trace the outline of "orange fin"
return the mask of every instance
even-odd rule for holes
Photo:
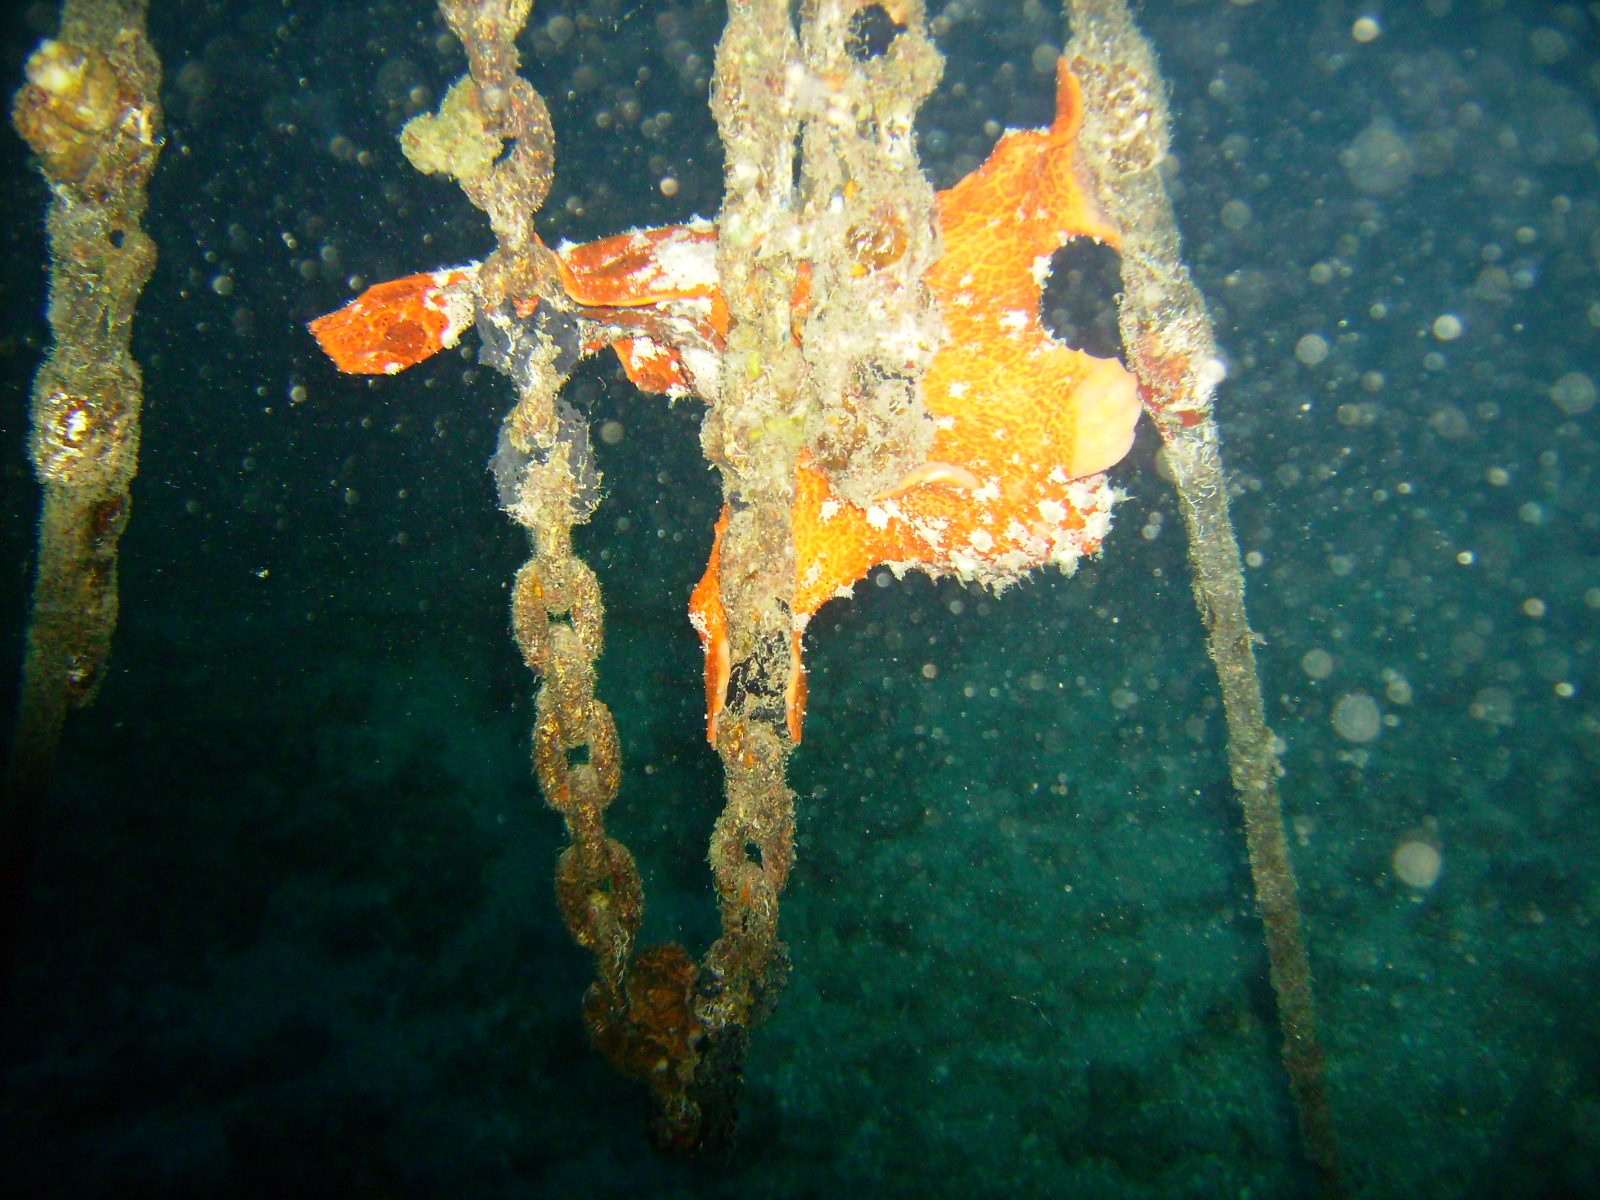
[[[680,353],[676,348],[649,337],[620,337],[613,343],[613,347],[628,379],[641,390],[650,393],[677,396],[691,393],[693,389],[686,374]]]
[[[717,234],[714,226],[706,224],[674,226],[635,231],[580,245],[562,245],[557,256],[564,291],[579,306],[607,308],[648,306],[665,300],[712,296],[718,289],[718,277],[716,264]]]
[[[688,618],[700,637],[705,656],[705,685],[707,705],[707,740],[715,747],[720,713],[725,705],[731,671],[731,652],[728,638],[727,619],[720,592],[720,562],[721,542],[729,521],[730,507],[725,504],[715,527],[714,540],[706,571],[692,593]]]
[[[345,307],[311,321],[308,328],[340,372],[359,374],[395,374],[457,344],[460,335],[474,320],[473,284],[477,274],[477,265],[409,276],[373,286]]]

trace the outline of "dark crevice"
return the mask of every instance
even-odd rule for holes
[[[880,4],[871,4],[857,10],[851,18],[846,52],[856,61],[863,62],[886,55],[895,38],[908,27],[895,21]]]
[[[1114,248],[1091,237],[1074,237],[1055,251],[1051,258],[1049,277],[1041,296],[1040,320],[1053,338],[1095,357],[1125,359],[1118,326],[1118,296],[1122,289],[1120,255]]]

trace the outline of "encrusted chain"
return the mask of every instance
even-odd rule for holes
[[[940,59],[925,38],[919,0],[896,2],[899,47],[875,66],[847,48],[865,0],[808,0],[800,14],[806,37],[797,39],[789,0],[733,0],[718,56],[713,106],[729,158],[717,263],[730,321],[719,388],[701,436],[708,456],[723,472],[728,514],[719,529],[718,599],[726,615],[730,679],[714,739],[726,771],[726,806],[714,828],[709,855],[721,908],[721,932],[700,966],[677,944],[636,949],[644,905],[640,875],[630,851],[605,833],[604,814],[621,783],[619,739],[610,711],[594,694],[605,619],[596,574],[573,553],[572,528],[589,517],[598,495],[585,422],[559,395],[584,340],[552,255],[533,234],[533,216],[550,188],[553,140],[546,106],[517,70],[516,40],[530,0],[440,0],[440,8],[468,55],[470,70],[433,113],[409,122],[401,144],[419,170],[448,173],[489,217],[500,244],[475,277],[481,360],[516,381],[519,401],[503,425],[493,465],[503,508],[530,533],[535,553],[518,574],[513,595],[513,626],[526,663],[539,675],[532,759],[545,798],[563,817],[570,840],[555,868],[558,903],[570,935],[596,957],[596,978],[585,1000],[585,1019],[596,1045],[618,1069],[651,1087],[658,1140],[680,1149],[718,1150],[731,1138],[748,1034],[775,1002],[789,967],[778,933],[779,898],[793,861],[794,795],[784,778],[805,702],[794,602],[793,484],[809,426],[871,427],[870,433],[823,447],[846,494],[872,495],[922,458],[931,427],[915,398],[916,381],[943,334],[920,279],[935,251],[931,191],[917,167],[910,131],[916,107],[937,80]],[[879,313],[894,342],[839,358],[823,349],[854,333],[863,307]],[[861,229],[888,228],[870,281],[851,287]],[[824,288],[809,311],[814,344],[796,344],[797,296],[806,295],[812,267]],[[800,73],[828,83],[831,108],[798,104]],[[828,200],[805,209],[792,184],[798,137],[809,191]],[[886,390],[897,390],[905,420],[866,420]],[[837,113],[856,113],[852,131],[831,128]],[[906,329],[916,330],[916,351],[906,363]],[[817,423],[818,411],[848,417]]]
[[[686,952],[674,944],[633,953],[644,905],[642,883],[632,855],[622,843],[605,835],[604,812],[620,788],[621,758],[616,726],[609,708],[595,696],[596,661],[603,647],[603,609],[598,582],[591,568],[572,552],[570,505],[540,505],[548,519],[529,526],[536,552],[518,573],[512,599],[513,629],[527,665],[540,675],[533,739],[533,763],[546,801],[563,816],[570,841],[558,860],[555,873],[558,904],[570,936],[595,956],[597,977],[585,1001],[585,1019],[596,1045],[620,1071],[647,1082],[656,1100],[657,1135],[669,1143],[690,1145],[696,1138],[698,1108],[687,1096],[695,1064],[690,999],[698,972]],[[558,464],[569,493],[575,485],[569,465],[552,461],[537,485],[547,499],[563,490],[549,485]],[[542,401],[539,392],[526,393],[511,421],[538,423],[544,415],[522,410]],[[556,457],[564,458],[570,447],[559,447]]]
[[[575,326],[550,254],[534,234],[533,218],[551,186],[553,137],[545,102],[520,74],[515,39],[529,11],[529,0],[440,0],[440,9],[468,55],[471,73],[451,89],[439,116],[427,115],[409,124],[401,144],[415,166],[454,177],[472,202],[489,215],[499,246],[477,275],[477,323],[484,342],[480,360],[509,374],[518,386],[518,402],[503,425],[495,466],[503,507],[529,533],[534,553],[517,575],[512,600],[513,629],[526,663],[538,676],[532,761],[545,798],[564,820],[570,841],[554,870],[558,905],[572,938],[596,957],[596,979],[585,1000],[585,1020],[597,1046],[620,1071],[648,1083],[656,1102],[655,1130],[662,1141],[686,1147],[698,1143],[699,1107],[688,1095],[696,1064],[692,999],[698,968],[676,944],[634,951],[645,899],[632,853],[605,832],[603,814],[620,789],[621,757],[616,725],[608,707],[596,697],[597,659],[603,650],[604,612],[597,577],[572,550],[572,528],[587,519],[598,496],[585,423],[559,397],[572,361]]]

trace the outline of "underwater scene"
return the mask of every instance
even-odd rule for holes
[[[513,635],[512,596],[530,541],[508,515],[504,420],[518,395],[471,327],[404,370],[344,373],[306,327],[385,281],[483,262],[497,236],[461,189],[408,163],[401,127],[441,107],[469,60],[430,0],[151,0],[164,136],[143,220],[159,254],[132,326],[145,397],[109,663],[90,704],[68,715],[14,899],[0,1040],[0,1192],[36,1198],[688,1197],[1457,1198],[1600,1198],[1600,7],[1547,0],[1149,0],[1132,8],[1167,81],[1173,153],[1161,168],[1225,368],[1216,414],[1298,898],[1342,1180],[1307,1165],[1218,691],[1171,469],[1148,417],[1105,465],[1109,526],[1065,560],[998,581],[875,565],[805,623],[787,713],[795,820],[771,993],[749,1028],[727,1141],[697,1155],[658,1149],[648,1088],[614,1070],[585,1027],[595,957],[571,940],[552,878],[569,836],[534,773],[537,677]],[[706,653],[689,613],[725,499],[701,444],[705,402],[649,383],[607,343],[573,364],[563,392],[597,503],[571,543],[598,579],[606,631],[592,686],[615,719],[622,774],[605,829],[633,853],[646,897],[640,945],[679,941],[698,959],[719,936],[708,844],[725,796]],[[537,0],[516,45],[554,128],[554,177],[533,228],[560,255],[623,232],[718,218],[725,154],[710,102],[727,6],[692,0]],[[29,391],[49,344],[45,174],[11,129],[0,135],[0,568],[0,718],[19,710],[41,499],[29,453]],[[980,171],[1006,133],[1055,121],[1064,15],[1042,0],[932,0],[926,24],[945,64],[914,123],[921,171],[943,193]],[[1114,348],[1116,285],[1086,266],[1039,285],[1040,321]],[[0,77],[12,93],[59,6],[19,0],[0,15]],[[923,485],[961,495],[971,471],[932,462]],[[861,37],[892,39],[909,6],[887,2]]]

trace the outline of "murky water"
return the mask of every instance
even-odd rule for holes
[[[1188,586],[1182,526],[1147,430],[1113,478],[1127,493],[1103,556],[1070,580],[1042,575],[998,598],[948,582],[874,576],[810,625],[811,704],[793,781],[799,793],[799,859],[783,902],[791,986],[750,1049],[742,1142],[729,1162],[685,1167],[648,1149],[641,1098],[587,1048],[578,1010],[590,967],[561,930],[548,876],[561,836],[527,769],[532,683],[508,635],[507,586],[525,551],[485,470],[508,390],[463,352],[372,383],[335,374],[302,328],[369,282],[482,257],[489,231],[454,189],[408,168],[395,134],[463,69],[460,55],[425,2],[155,3],[150,28],[165,65],[169,135],[148,218],[163,255],[136,328],[149,399],[113,670],[95,706],[72,720],[45,829],[6,1043],[0,1176],[31,1196],[1006,1195],[1140,1197],[1305,1195],[1213,679]],[[1141,17],[1172,84],[1179,219],[1231,367],[1219,406],[1298,869],[1335,1105],[1353,1189],[1365,1197],[1600,1195],[1599,788],[1600,503],[1595,487],[1600,328],[1599,63],[1594,16],[1578,5],[1457,0],[1366,7],[1263,2],[1149,5]],[[698,643],[683,614],[721,497],[698,448],[699,405],[637,394],[607,358],[584,367],[568,392],[590,417],[607,498],[578,540],[605,587],[609,638],[599,685],[620,726],[628,774],[611,819],[646,871],[649,935],[705,944],[715,918],[703,855],[721,776],[703,737]],[[715,6],[540,4],[524,56],[558,129],[557,178],[540,232],[574,241],[716,211],[722,160],[704,96],[722,13]],[[936,25],[949,64],[921,125],[924,162],[941,187],[975,168],[1004,129],[1046,122],[1059,17],[1034,1],[948,5]],[[42,344],[43,184],[6,137],[1,534],[7,662],[18,662],[35,496],[23,453],[26,390]],[[5,16],[4,78],[54,20],[43,4]]]

